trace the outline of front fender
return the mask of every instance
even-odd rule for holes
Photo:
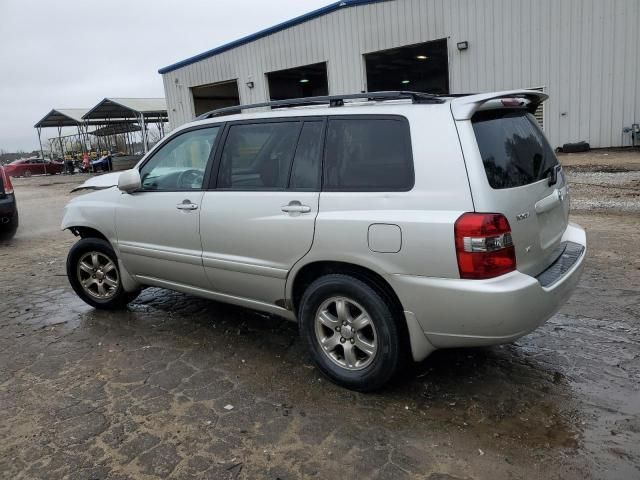
[[[118,262],[122,284],[124,289],[129,292],[138,290],[141,286],[128,271],[122,261],[118,245],[115,224],[115,216],[121,194],[117,188],[109,188],[104,190],[99,190],[74,198],[65,206],[61,226],[62,230],[78,228],[89,228],[98,232],[105,237],[112,247],[118,257]]]
[[[103,190],[93,191],[73,199],[65,206],[61,226],[62,230],[70,229],[74,227],[83,227],[92,229],[101,233],[110,243],[119,256],[119,251],[117,241],[117,235],[115,225],[115,215],[121,193],[115,187]]]

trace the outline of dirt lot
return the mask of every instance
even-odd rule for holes
[[[65,254],[75,238],[69,233],[57,231],[63,207],[79,177],[37,177],[14,181],[23,223],[15,239],[0,245],[0,474],[3,478],[144,479],[156,478],[267,479],[321,478],[534,479],[640,479],[640,153],[610,151],[560,157],[572,183],[573,220],[588,229],[589,251],[585,273],[575,296],[545,326],[512,345],[483,349],[441,351],[431,356],[396,385],[376,394],[358,394],[336,387],[318,376],[299,341],[295,325],[274,317],[159,289],[147,289],[127,312],[107,313],[90,309],[74,295],[65,278]]]

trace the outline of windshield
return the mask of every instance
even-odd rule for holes
[[[541,130],[534,116],[523,110],[508,110],[503,109],[477,112],[472,119],[472,123],[488,180],[492,188],[501,189],[517,187],[530,184],[544,179],[551,173],[558,162],[553,151]]]

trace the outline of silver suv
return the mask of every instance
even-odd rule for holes
[[[567,300],[580,278],[586,249],[585,230],[569,222],[568,190],[562,169],[532,114],[547,95],[523,90],[456,97],[442,97],[410,92],[385,92],[335,97],[319,97],[223,109],[206,115],[174,131],[143,158],[134,170],[95,177],[82,187],[96,190],[73,200],[66,207],[62,227],[82,238],[68,252],[67,271],[71,286],[84,301],[97,308],[123,308],[146,286],[160,287],[268,312],[298,321],[300,334],[318,368],[337,384],[362,391],[380,388],[409,360],[420,361],[439,348],[491,345],[511,342],[541,325]]]

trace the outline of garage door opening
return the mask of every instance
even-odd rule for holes
[[[326,63],[319,63],[310,65],[267,73],[269,91],[271,100],[284,100],[304,97],[328,95],[328,89],[327,70]]]
[[[239,105],[240,103],[238,87],[236,80],[192,87],[192,91],[195,115],[198,116],[213,110],[220,108]]]
[[[371,53],[364,55],[366,68],[368,91],[401,90],[408,90],[441,94],[449,94],[449,79],[447,45],[447,39],[443,39]]]

